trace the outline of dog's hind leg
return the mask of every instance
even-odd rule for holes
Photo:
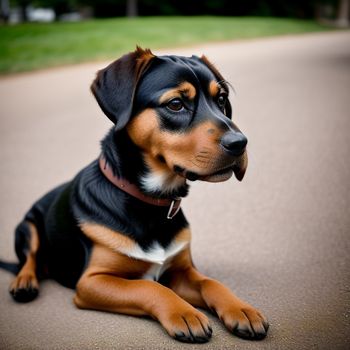
[[[14,299],[19,302],[27,302],[31,301],[37,297],[39,290],[39,285],[37,275],[37,257],[40,244],[38,232],[36,226],[32,223],[28,221],[23,221],[18,226],[15,233],[15,247],[20,263],[21,268],[16,277],[10,286],[9,291]]]

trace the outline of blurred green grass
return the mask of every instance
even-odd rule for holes
[[[170,48],[178,46],[186,46],[203,42],[256,38],[266,36],[280,35],[329,30],[329,28],[312,21],[307,21],[292,19],[257,17],[144,17],[135,19],[119,18],[87,21],[72,23],[54,23],[46,24],[34,23],[4,26],[0,26],[0,73],[3,74],[26,71],[93,60],[102,60],[116,58],[121,54],[134,49],[137,44],[143,47],[158,48]]]

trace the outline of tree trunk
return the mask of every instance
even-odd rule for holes
[[[21,0],[17,2],[20,8],[20,10],[21,18],[22,22],[28,22],[27,7],[29,6],[30,2],[29,0]]]
[[[138,7],[137,0],[127,0],[127,6],[126,13],[127,17],[137,17],[138,15]]]
[[[9,0],[0,0],[0,20],[2,20],[6,23],[8,22],[10,15],[10,11]]]
[[[340,27],[348,27],[350,23],[349,24],[349,20],[350,0],[340,0],[339,3],[338,7],[337,20],[337,25]]]

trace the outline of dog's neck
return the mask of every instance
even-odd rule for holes
[[[134,184],[146,195],[156,198],[169,198],[184,197],[187,195],[189,187],[185,179],[170,171],[166,173],[156,173],[151,171],[141,151],[130,139],[125,129],[116,133],[113,127],[101,142],[102,148],[102,154],[111,168],[115,176],[125,179]]]

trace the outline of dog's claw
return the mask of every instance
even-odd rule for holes
[[[232,308],[225,311],[221,318],[224,323],[229,330],[235,335],[243,339],[258,340],[264,339],[266,337],[269,326],[267,321],[261,314],[261,313],[250,306],[245,306],[241,308]]]
[[[24,274],[26,275],[18,275],[11,285],[9,291],[15,301],[24,303],[29,302],[33,300],[38,296],[39,292],[38,282],[35,276]]]
[[[209,341],[212,335],[212,330],[209,325],[209,321],[205,315],[194,309],[191,311],[187,310],[182,313],[178,313],[170,315],[165,319],[161,321],[163,325],[170,335],[175,339],[182,342],[191,343],[204,343]]]
[[[18,302],[24,303],[29,302],[33,300],[38,296],[39,292],[40,291],[36,288],[32,288],[30,287],[28,288],[24,288],[14,289],[10,290],[10,294],[12,295],[13,299],[17,301]]]

